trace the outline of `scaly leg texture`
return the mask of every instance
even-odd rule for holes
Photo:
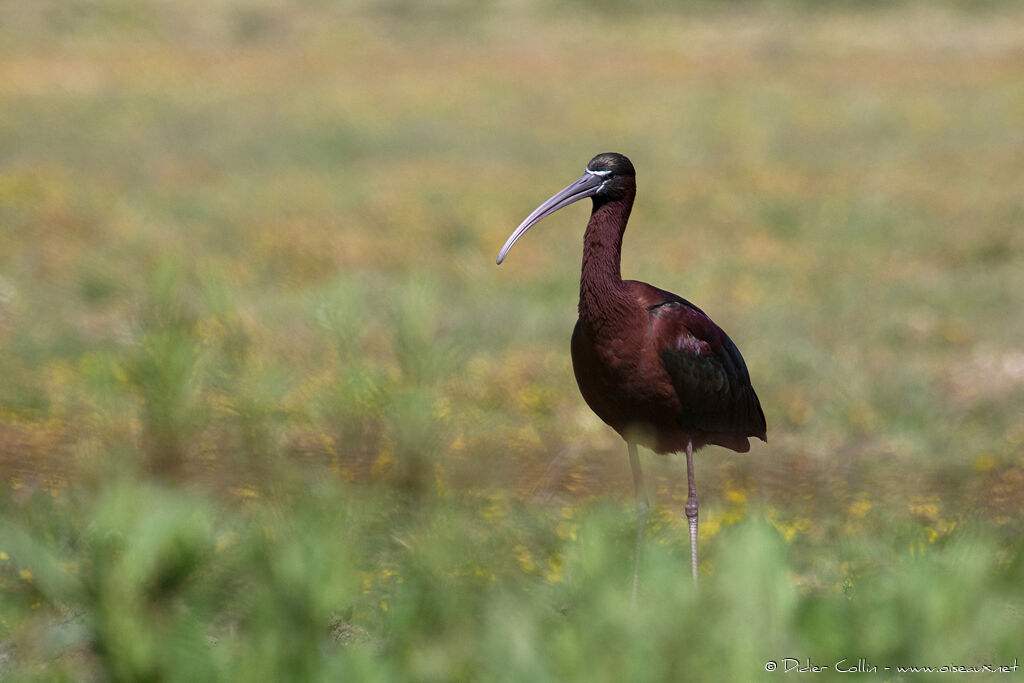
[[[689,524],[691,551],[691,567],[693,579],[696,584],[698,577],[698,551],[697,547],[698,529],[698,501],[695,483],[692,442],[688,442],[686,452],[688,483],[688,496],[685,506],[685,511]]]

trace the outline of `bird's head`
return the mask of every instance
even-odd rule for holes
[[[594,196],[601,198],[620,196],[631,189],[627,186],[635,186],[635,170],[629,159],[624,155],[612,152],[598,154],[586,165],[586,173],[599,176],[603,181]]]
[[[498,255],[497,264],[501,264],[514,243],[531,227],[545,217],[566,206],[587,197],[592,197],[596,206],[605,202],[622,198],[631,192],[635,192],[635,170],[629,159],[622,154],[608,152],[599,154],[588,163],[582,176],[574,182],[551,197],[534,210],[518,227],[507,240]]]

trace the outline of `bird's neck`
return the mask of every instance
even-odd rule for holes
[[[584,237],[584,243],[580,291],[579,314],[581,322],[596,331],[612,322],[627,317],[631,302],[621,277],[620,267],[622,239],[635,196],[631,193],[625,197],[605,202],[596,202]]]

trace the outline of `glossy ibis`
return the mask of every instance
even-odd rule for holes
[[[739,452],[749,451],[749,436],[766,440],[766,422],[745,363],[735,344],[703,311],[681,297],[642,282],[621,279],[620,262],[622,239],[636,194],[635,169],[627,157],[613,152],[595,155],[580,178],[544,202],[519,225],[501,249],[496,262],[500,265],[515,242],[541,219],[574,202],[589,197],[594,203],[584,237],[578,318],[572,337],[571,350],[574,372],[580,391],[590,408],[625,439],[635,485],[638,522],[633,591],[635,601],[642,536],[649,512],[636,445],[644,445],[659,454],[686,452],[688,493],[685,509],[690,531],[692,577],[696,582],[698,506],[692,453],[707,445],[717,445]]]

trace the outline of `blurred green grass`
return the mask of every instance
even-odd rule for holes
[[[1024,490],[1024,194],[1024,16],[1015,4],[731,3],[577,5],[539,2],[483,7],[450,1],[429,14],[412,3],[52,2],[0,3],[0,378],[0,674],[10,678],[173,679],[614,680],[758,680],[768,659],[866,657],[884,664],[997,663],[1019,656],[1022,494]],[[644,456],[657,506],[648,533],[639,611],[628,610],[632,515],[623,444],[584,407],[568,365],[584,209],[549,219],[496,268],[496,248],[529,210],[603,150],[626,152],[638,166],[640,193],[624,249],[623,272],[691,298],[728,329],[745,354],[769,421],[769,442],[745,457],[710,449],[699,458],[704,586],[697,594],[686,579],[685,479],[678,462]]]

